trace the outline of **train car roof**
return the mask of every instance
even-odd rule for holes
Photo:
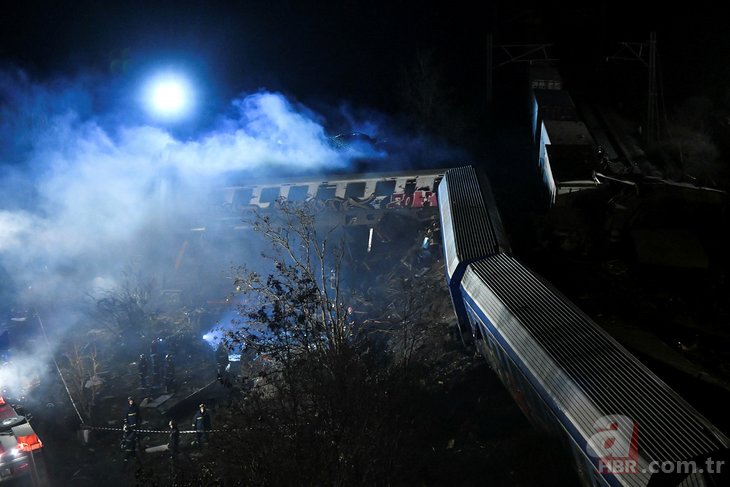
[[[549,120],[543,121],[549,140],[546,144],[559,145],[568,146],[566,145],[593,146],[595,142],[589,131],[583,122],[577,121]]]
[[[533,92],[538,105],[541,107],[549,106],[560,107],[576,110],[574,102],[569,92],[565,90],[549,89],[534,89]]]
[[[681,461],[726,449],[730,443],[727,438],[689,404],[550,284],[509,255],[501,254],[469,265],[462,281],[463,294],[470,306],[493,332],[500,344],[535,386],[551,399],[553,411],[577,441],[585,441],[596,433],[595,422],[602,416],[617,414],[631,418],[638,426],[640,434],[638,447],[640,458],[646,461]],[[645,486],[647,477],[630,475],[625,480]]]
[[[479,178],[475,168],[470,166],[447,170],[438,188],[438,196],[442,223],[441,227],[448,277],[453,277],[459,266],[476,258],[509,250],[509,248],[488,181],[484,178]]]

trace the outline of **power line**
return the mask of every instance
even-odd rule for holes
[[[606,61],[638,61],[648,69],[647,110],[646,115],[645,142],[648,149],[662,138],[660,123],[664,120],[662,120],[660,112],[664,107],[662,98],[660,106],[659,98],[663,96],[661,82],[661,73],[658,73],[658,65],[656,32],[651,31],[648,42],[621,42],[619,51],[612,56],[606,57]]]
[[[40,326],[49,352],[54,362],[57,371],[67,393],[71,403],[82,425],[85,424],[84,420],[73,398],[66,381],[63,375],[52,350],[50,344],[50,342],[46,333],[45,328],[41,319],[39,315],[36,312],[36,317]]]
[[[57,371],[67,393],[70,401],[80,421],[81,428],[87,430],[112,431],[124,431],[123,428],[102,427],[90,425],[85,422],[73,398],[63,374],[51,349],[50,343],[40,316],[35,314],[42,331],[48,350],[52,357]],[[182,434],[203,433],[216,433],[237,431],[237,429],[225,430],[215,429],[213,430],[181,430],[178,432]],[[171,430],[158,430],[136,429],[134,430],[139,433],[169,433]],[[196,393],[192,393],[189,397]]]

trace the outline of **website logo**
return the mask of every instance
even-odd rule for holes
[[[638,424],[630,418],[620,415],[609,415],[598,418],[593,425],[596,432],[589,438],[587,444],[587,451],[589,455],[597,459],[597,469],[600,474],[634,474],[639,472],[638,465]]]

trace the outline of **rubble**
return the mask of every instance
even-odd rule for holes
[[[49,429],[60,422],[68,429],[49,435],[56,456],[53,467],[54,476],[71,484],[86,485],[83,479],[104,479],[110,469],[118,471],[122,456],[119,443],[127,396],[135,396],[141,407],[142,424],[145,430],[160,431],[148,433],[142,438],[145,470],[165,479],[170,475],[164,454],[169,418],[188,425],[198,403],[210,404],[214,424],[237,424],[228,417],[227,404],[245,393],[245,387],[226,388],[217,381],[215,351],[202,338],[232,304],[227,300],[216,301],[202,294],[193,302],[174,284],[175,292],[163,292],[163,305],[156,307],[152,292],[146,305],[140,307],[133,293],[125,291],[126,300],[106,296],[103,309],[114,316],[89,323],[87,332],[66,339],[64,345],[77,347],[80,359],[76,370],[86,389],[96,389],[94,402],[85,405],[83,422],[96,429],[81,430],[62,388],[58,388],[46,398],[59,405],[56,412],[45,410],[40,422]],[[413,358],[422,362],[425,372],[421,383],[427,392],[445,403],[467,392],[452,389],[467,380],[464,375],[475,367],[487,374],[480,361],[464,350],[452,334],[456,327],[444,281],[438,222],[431,213],[408,216],[401,215],[378,219],[358,240],[359,247],[349,249],[343,274],[363,297],[351,302],[353,327],[381,338],[394,355],[412,354]],[[136,360],[141,353],[150,354],[150,341],[161,339],[159,354],[172,353],[176,358],[176,391],[163,394],[163,384],[141,387]],[[459,451],[482,450],[473,443],[484,439],[466,437],[447,431],[433,439],[435,445],[459,445]],[[255,370],[265,369],[264,358],[243,353],[239,367],[247,379]],[[190,452],[192,435],[181,435],[181,450],[203,462],[208,452]],[[265,380],[239,381],[235,384],[246,384],[257,389],[271,387]],[[516,431],[523,427],[520,411],[512,407]],[[69,432],[79,431],[79,441],[71,445],[65,444]],[[134,313],[122,313],[114,309],[122,303],[133,305]],[[498,391],[495,400],[511,405],[509,395]],[[64,373],[73,371],[73,361],[63,361]],[[99,365],[96,374],[89,367],[94,356]],[[192,244],[187,250],[186,259],[195,258]],[[454,425],[465,419],[457,415],[452,420]],[[125,485],[129,479],[124,477],[118,485]],[[477,402],[465,398],[464,405]],[[132,315],[136,321],[126,322]],[[110,326],[100,327],[102,321]]]
[[[140,405],[140,407],[149,408],[156,408],[158,407],[174,396],[174,394],[164,394],[152,400],[149,398],[145,398],[143,402]]]

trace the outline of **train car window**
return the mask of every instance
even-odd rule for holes
[[[487,334],[487,338],[489,354],[487,358],[492,364],[493,368],[497,373],[501,381],[506,384],[505,366],[504,366],[506,358],[501,347],[491,335]]]
[[[270,188],[264,188],[261,192],[259,199],[259,203],[271,203],[275,201],[279,197],[280,193],[280,187],[272,187]]]
[[[320,186],[317,191],[316,195],[316,199],[324,201],[334,199],[336,192],[336,186]]]
[[[304,185],[294,186],[290,188],[287,197],[289,201],[297,202],[301,202],[306,201],[308,194],[308,186]]]
[[[236,207],[247,205],[249,205],[253,194],[253,188],[241,188],[243,189],[236,190],[233,196],[233,206]]]
[[[404,188],[404,192],[406,195],[410,195],[414,193],[416,189],[416,181],[414,180],[408,180]]]
[[[376,184],[374,194],[376,197],[383,196],[389,196],[395,192],[395,184],[396,184],[394,180],[386,180],[384,181],[377,181]]]
[[[345,198],[363,198],[365,195],[365,190],[366,182],[356,182],[347,184],[345,192]]]

